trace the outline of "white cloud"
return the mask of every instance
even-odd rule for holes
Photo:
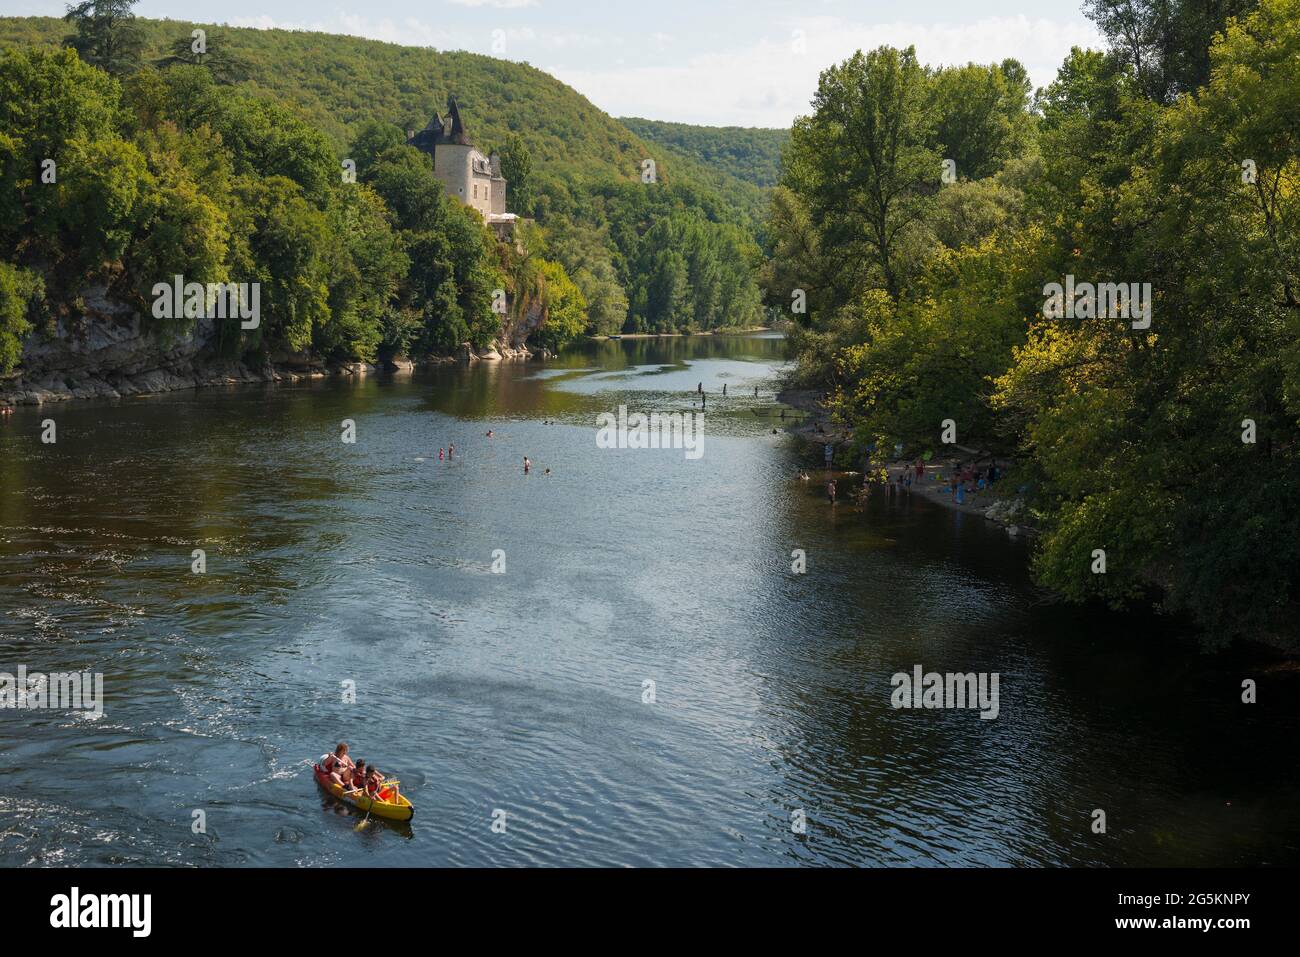
[[[471,8],[488,7],[502,9],[516,9],[537,6],[537,0],[448,0],[452,4]]]
[[[781,20],[771,34],[746,46],[693,53],[677,37],[661,32],[625,37],[518,27],[494,31],[438,28],[415,18],[375,19],[339,11],[322,19],[289,23],[266,15],[234,19],[231,25],[338,33],[410,45],[473,50],[518,61],[572,56],[575,60],[542,67],[614,116],[639,116],[699,124],[788,127],[796,115],[807,113],[821,71],[860,49],[914,45],[921,61],[935,66],[1016,58],[1026,66],[1035,85],[1049,84],[1071,46],[1103,47],[1102,37],[1088,20],[1058,20],[1018,16],[985,18],[971,23],[858,23],[839,16]],[[471,5],[522,5],[521,0],[460,0]],[[587,51],[603,52],[598,66]],[[801,30],[801,53],[794,33]]]
[[[821,70],[861,49],[868,50],[882,45],[915,46],[919,60],[936,66],[1000,60],[1012,56],[1024,63],[1035,85],[1049,84],[1072,45],[1102,47],[1102,37],[1090,23],[1082,20],[1068,22],[1017,16],[988,18],[972,23],[920,23],[859,24],[839,18],[826,17],[787,21],[787,33],[759,41],[746,49],[694,55],[677,64],[664,64],[659,56],[639,66],[634,55],[616,69],[559,65],[545,68],[610,113],[715,125],[785,127],[808,109]],[[802,31],[803,53],[796,52],[795,30]]]

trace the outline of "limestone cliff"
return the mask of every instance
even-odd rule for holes
[[[12,373],[0,377],[0,405],[42,404],[77,398],[110,398],[239,383],[295,381],[332,375],[363,375],[377,371],[373,364],[354,362],[329,366],[310,354],[282,355],[258,366],[214,356],[215,321],[198,319],[190,331],[166,337],[149,329],[131,308],[109,298],[103,285],[84,291],[85,315],[59,320],[53,334],[35,330],[25,340],[20,364]],[[508,318],[493,346],[476,354],[467,344],[445,361],[488,359],[527,359],[534,354],[525,343],[542,318],[536,307],[519,319]],[[402,359],[389,364],[396,371],[411,371],[412,362]]]

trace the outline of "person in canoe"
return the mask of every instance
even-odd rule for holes
[[[336,774],[330,774],[330,783],[338,783],[342,788],[344,793],[354,793],[360,789],[359,781],[364,781],[365,762],[362,760],[346,768],[340,768]]]
[[[366,789],[369,796],[382,802],[392,803],[396,802],[398,795],[398,781],[390,781],[376,768],[372,767],[367,776]]]
[[[340,742],[337,746],[334,753],[327,756],[320,766],[333,782],[346,787],[346,782],[350,782],[355,766],[348,754],[348,744]]]

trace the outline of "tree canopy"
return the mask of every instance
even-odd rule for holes
[[[790,309],[792,289],[807,294],[792,341],[800,379],[832,390],[834,412],[855,430],[863,449],[904,447],[909,456],[940,447],[942,421],[955,421],[962,445],[1016,456],[1011,488],[1026,499],[1040,532],[1033,566],[1040,581],[1068,599],[1119,602],[1151,598],[1197,621],[1208,644],[1248,637],[1294,646],[1300,635],[1300,519],[1292,501],[1300,483],[1300,139],[1296,132],[1295,92],[1300,86],[1300,0],[1262,0],[1257,4],[1089,4],[1112,44],[1107,51],[1072,50],[1052,83],[1031,100],[1018,63],[927,70],[905,49],[861,53],[824,72],[811,115],[797,123],[768,226],[774,253],[760,275],[769,300]],[[1048,286],[1066,281],[1148,285],[1150,323],[1119,309],[1049,310]],[[1104,575],[1092,568],[1097,549],[1107,553]]]

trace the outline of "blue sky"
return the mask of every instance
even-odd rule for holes
[[[247,26],[311,29],[444,49],[463,49],[531,63],[571,85],[608,113],[713,125],[786,126],[807,108],[821,69],[865,47],[914,44],[922,61],[934,64],[986,62],[1013,55],[1024,63],[1038,86],[1047,83],[1072,45],[1101,46],[1099,34],[1082,13],[1080,0],[988,0],[978,4],[953,0],[854,2],[847,0],[644,0],[373,0],[369,3],[290,0],[140,0],[138,15]],[[0,15],[58,15],[65,10],[64,0],[0,0]]]

